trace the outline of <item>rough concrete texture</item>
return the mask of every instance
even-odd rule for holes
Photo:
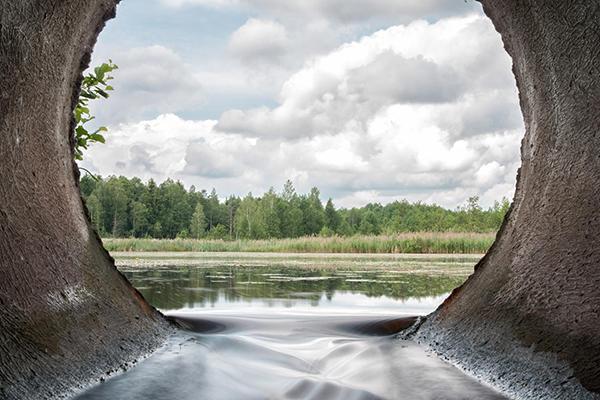
[[[115,1],[95,1],[0,0],[0,399],[31,399],[60,398],[121,368],[152,351],[163,342],[170,328],[163,319],[119,273],[91,227],[79,194],[77,169],[73,163],[72,142],[73,123],[72,112],[78,93],[80,75],[87,62],[96,37],[105,20],[114,14]]]
[[[477,266],[474,275],[451,295],[439,309],[422,324],[415,337],[466,370],[517,398],[532,399],[585,399],[600,398],[600,69],[600,2],[585,0],[482,0],[485,10],[502,36],[506,50],[512,56],[526,128],[521,150],[522,160],[514,203],[492,248]]]
[[[600,135],[600,3],[596,0],[482,0],[486,11],[498,29],[513,60],[527,132],[522,146],[522,165],[514,204],[491,251],[479,264],[474,275],[445,302],[415,333],[415,337],[462,367],[515,397],[559,399],[598,398],[600,387],[600,249],[598,245],[600,230]],[[11,399],[57,398],[64,395],[160,345],[169,328],[164,321],[119,274],[91,228],[77,188],[78,173],[72,161],[72,113],[79,79],[99,30],[114,11],[115,0],[0,0],[0,328],[0,397]]]

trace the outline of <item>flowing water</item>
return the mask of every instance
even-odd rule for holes
[[[155,254],[132,257],[116,254],[117,262],[121,270],[152,304],[170,317],[180,328],[161,349],[131,370],[112,378],[80,395],[81,399],[335,399],[499,399],[503,397],[426,351],[414,342],[398,339],[394,334],[414,321],[414,316],[429,314],[438,306],[452,289],[461,284],[471,271],[477,258],[361,256],[327,256]]]

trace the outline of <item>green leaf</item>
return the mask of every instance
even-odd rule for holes
[[[87,92],[83,92],[79,95],[85,98],[90,99],[92,100],[97,98],[97,96],[95,94]]]
[[[102,81],[104,77],[105,72],[101,65],[100,67],[96,67],[94,70],[96,77],[99,81]]]
[[[83,77],[80,90],[80,94],[74,112],[74,118],[76,122],[75,135],[76,140],[75,143],[74,156],[76,160],[83,160],[83,150],[87,149],[89,144],[94,143],[105,143],[105,137],[100,133],[108,131],[106,127],[102,126],[91,133],[87,130],[84,125],[94,119],[88,106],[89,101],[101,98],[109,98],[108,92],[114,90],[113,86],[106,83],[114,78],[109,73],[118,68],[110,59],[108,63],[104,63],[94,68],[92,73],[87,74]]]
[[[104,144],[105,142],[105,138],[101,135],[96,133],[91,135],[90,136],[90,140],[95,142],[99,142]]]

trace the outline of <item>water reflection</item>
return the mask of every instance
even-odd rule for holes
[[[142,293],[151,304],[164,311],[210,308],[215,309],[237,309],[246,307],[295,308],[299,307],[356,310],[370,307],[380,311],[393,309],[403,312],[422,314],[429,312],[442,301],[445,295],[464,281],[464,276],[442,275],[432,276],[408,273],[387,268],[353,269],[326,269],[299,267],[292,267],[288,266],[186,267],[155,266],[149,269],[121,268],[125,275]]]

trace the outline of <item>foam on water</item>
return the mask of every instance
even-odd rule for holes
[[[187,400],[208,399],[341,399],[502,399],[500,395],[463,374],[457,369],[428,353],[414,342],[399,340],[382,328],[397,320],[392,316],[352,315],[333,313],[316,314],[281,310],[265,312],[247,311],[218,311],[200,314],[186,313],[171,315],[183,329],[171,338],[165,347],[133,369],[100,385],[81,395],[79,400],[120,399],[144,400],[173,399]]]

